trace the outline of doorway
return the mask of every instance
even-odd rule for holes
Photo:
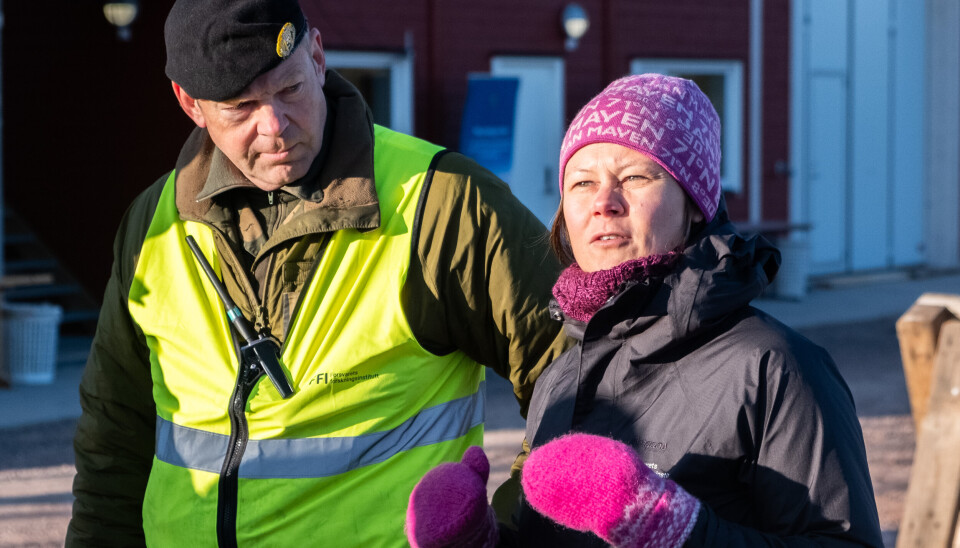
[[[548,228],[559,204],[559,179],[558,170],[559,152],[564,130],[564,64],[562,59],[550,57],[498,56],[491,59],[491,73],[495,76],[511,76],[520,79],[517,96],[513,151],[513,164],[506,181],[514,193]]]
[[[794,171],[791,192],[791,219],[810,224],[811,274],[838,274],[914,266],[924,262],[924,198],[926,189],[921,162],[924,155],[924,94],[924,3],[910,0],[800,0],[794,3],[794,79],[792,103],[792,151]]]

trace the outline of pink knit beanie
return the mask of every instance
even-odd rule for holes
[[[561,194],[565,167],[571,156],[583,146],[595,143],[615,143],[643,153],[658,163],[674,177],[699,207],[708,222],[716,215],[720,197],[721,129],[719,118],[710,101],[693,81],[657,74],[643,74],[623,77],[613,82],[583,107],[569,125],[561,147],[559,170]]]

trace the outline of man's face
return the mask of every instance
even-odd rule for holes
[[[327,109],[322,89],[325,82],[325,64],[319,32],[312,28],[291,57],[257,78],[238,97],[222,102],[197,99],[190,109],[181,97],[181,104],[198,126],[206,127],[213,142],[244,175],[259,188],[266,191],[276,190],[304,176],[320,151]],[[180,95],[178,87],[174,85],[175,91]]]

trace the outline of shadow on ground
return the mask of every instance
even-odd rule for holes
[[[75,464],[72,442],[77,423],[77,419],[66,419],[58,421],[20,427],[0,429],[0,470],[39,468]]]
[[[809,328],[798,330],[804,335],[827,350],[832,356],[851,390],[856,404],[858,416],[863,417],[911,414],[896,331],[897,316],[865,322]]]

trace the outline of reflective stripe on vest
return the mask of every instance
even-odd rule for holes
[[[407,497],[420,477],[439,462],[457,460],[468,446],[482,444],[484,369],[459,352],[436,357],[419,346],[405,318],[399,301],[411,254],[411,230],[427,167],[439,148],[419,140],[376,127],[375,174],[382,226],[366,233],[350,229],[335,231],[304,292],[283,346],[283,362],[296,393],[283,401],[267,378],[259,380],[245,406],[249,437],[238,472],[237,539],[240,546],[255,544],[283,545],[315,541],[344,546],[406,546],[403,527]],[[149,544],[161,546],[216,546],[217,484],[231,432],[227,409],[237,376],[238,359],[222,304],[185,244],[184,237],[191,234],[218,273],[221,268],[212,230],[204,224],[181,221],[175,205],[174,175],[170,176],[143,245],[128,302],[131,315],[143,332],[149,349],[157,415],[157,449],[144,500],[144,526]]]
[[[352,437],[249,440],[245,455],[257,455],[256,459],[246,457],[239,468],[240,478],[317,478],[337,475],[365,466],[382,462],[399,453],[415,447],[449,441],[463,436],[484,421],[485,391],[482,383],[478,393],[423,410],[400,426],[391,430]],[[229,440],[229,436],[214,434],[177,425],[158,416],[156,457],[161,461],[181,467],[219,473]]]

